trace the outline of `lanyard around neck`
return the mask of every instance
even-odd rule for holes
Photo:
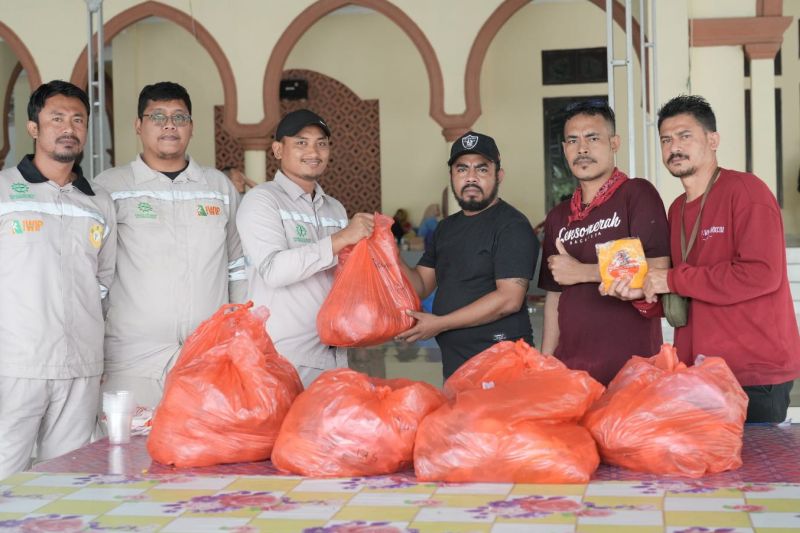
[[[719,176],[721,169],[717,167],[712,178],[709,182],[701,200],[700,209],[697,216],[689,240],[688,247],[686,241],[686,233],[684,219],[684,209],[687,202],[686,198],[681,205],[680,215],[681,225],[681,242],[682,260],[685,262],[694,244],[698,232],[701,219],[702,211],[708,195],[713,185]]]

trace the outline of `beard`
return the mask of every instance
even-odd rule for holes
[[[74,152],[54,152],[51,157],[56,161],[62,163],[66,163],[75,162],[78,158],[81,152],[78,151]]]
[[[481,200],[468,200],[463,198],[456,193],[451,180],[451,188],[459,206],[464,212],[478,212],[487,208],[497,198],[499,187],[499,182],[497,179],[494,185],[488,196],[486,196]],[[462,194],[464,190],[462,187]]]

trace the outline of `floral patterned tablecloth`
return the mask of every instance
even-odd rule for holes
[[[486,483],[458,484],[416,482],[412,472],[367,478],[313,479],[278,474],[268,462],[185,470],[173,469],[149,462],[142,437],[121,448],[101,441],[66,456],[36,465],[36,472],[19,473],[0,482],[0,531],[149,531],[182,532],[223,531],[231,532],[284,531],[372,533],[469,531],[510,533],[579,531],[622,533],[626,531],[709,532],[799,532],[800,524],[800,426],[787,428],[747,427],[745,439],[745,466],[739,470],[695,480],[650,476],[602,466],[593,482],[583,485],[541,485]],[[86,473],[68,473],[64,466],[84,465]]]

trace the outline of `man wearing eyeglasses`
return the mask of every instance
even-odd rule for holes
[[[600,276],[595,245],[626,237],[637,237],[641,240],[649,266],[665,267],[669,265],[669,246],[667,220],[663,203],[656,188],[645,179],[630,179],[614,165],[621,138],[616,134],[614,113],[605,102],[588,100],[567,107],[564,128],[563,152],[578,185],[571,197],[553,208],[546,217],[539,287],[546,291],[542,352],[556,356],[571,368],[586,371],[603,384],[608,384],[632,355],[650,356],[658,352],[662,341],[661,324],[652,305],[643,301],[634,303],[601,296],[599,289]]]
[[[131,390],[139,405],[155,407],[161,399],[165,379],[188,335],[221,305],[230,301],[243,301],[246,292],[243,253],[234,222],[240,197],[228,178],[216,169],[201,166],[185,152],[192,136],[191,100],[185,88],[171,81],[145,86],[140,94],[135,129],[143,148],[142,153],[128,165],[111,169],[99,175],[95,182],[110,192],[115,204],[119,225],[119,249],[115,279],[110,289],[110,305],[106,327],[103,390]]]

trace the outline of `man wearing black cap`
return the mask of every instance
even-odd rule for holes
[[[443,371],[445,379],[470,358],[498,341],[523,339],[532,344],[532,330],[525,303],[529,281],[533,276],[538,255],[538,244],[528,218],[498,197],[499,186],[504,177],[497,146],[490,136],[469,131],[454,142],[449,161],[452,192],[462,210],[444,219],[435,229],[432,245],[427,248],[415,269],[405,269],[420,297],[425,297],[438,287],[432,314],[408,311],[418,321],[413,327],[397,337],[410,342],[435,337],[442,351]]]
[[[317,181],[326,169],[330,154],[330,129],[323,119],[311,111],[303,109],[287,114],[278,124],[272,150],[281,165],[273,180],[257,186],[245,195],[237,216],[237,225],[247,260],[248,297],[257,305],[266,305],[272,314],[266,326],[278,352],[293,363],[306,387],[325,369],[347,366],[346,350],[322,345],[316,327],[316,316],[331,287],[338,253],[347,245],[354,244],[373,233],[373,215],[358,213],[348,222],[346,212],[341,203],[325,193]]]

